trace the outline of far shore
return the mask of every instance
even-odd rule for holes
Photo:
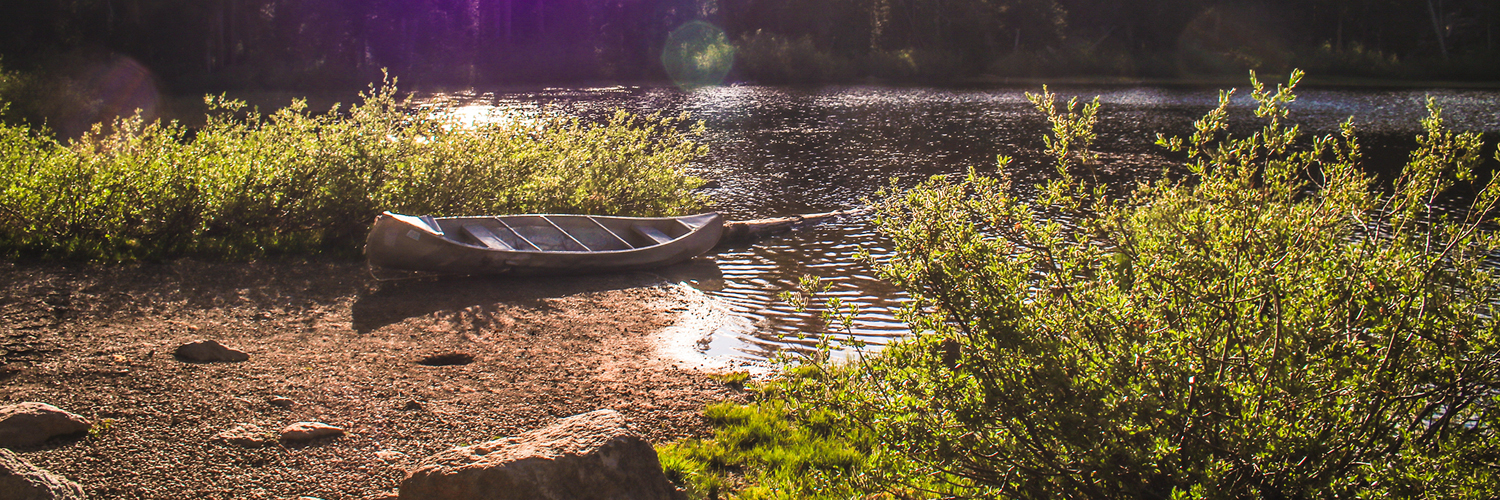
[[[808,88],[860,86],[923,87],[967,89],[1000,88],[1019,88],[1038,89],[1044,85],[1056,88],[1079,87],[1152,87],[1198,89],[1246,88],[1247,84],[1244,74],[1212,76],[1164,78],[1077,76],[1046,77],[982,75],[941,83],[906,82],[866,79],[838,82],[764,85]],[[310,112],[324,112],[339,104],[346,108],[358,99],[358,93],[364,89],[243,89],[224,92],[228,97],[245,99],[265,113],[287,106],[294,99],[307,99]],[[472,87],[428,84],[403,84],[401,89],[421,95],[436,94],[472,95],[482,99],[486,93],[527,93],[558,86],[572,89],[653,88],[672,87],[671,81],[629,81],[625,82],[590,82],[480,85]],[[1500,90],[1500,81],[1480,81],[1417,79],[1410,80],[1356,77],[1330,77],[1309,75],[1298,85],[1304,88],[1353,89],[1422,89],[1426,88],[1488,90]],[[188,126],[203,126],[207,109],[203,103],[203,95],[210,92],[183,91],[165,95],[152,117],[178,121]],[[1268,84],[1285,83],[1286,74],[1260,72],[1259,77]],[[755,82],[732,82],[725,85],[763,85]]]
[[[1044,85],[1063,87],[1091,86],[1126,87],[1175,87],[1224,89],[1247,86],[1246,76],[1242,74],[1213,76],[1164,78],[1138,77],[1024,77],[985,75],[959,80],[960,85],[1020,86],[1037,87]],[[1442,88],[1449,89],[1500,89],[1500,81],[1417,79],[1399,79],[1310,75],[1299,82],[1299,87],[1306,88],[1401,89]],[[1287,74],[1261,71],[1256,74],[1264,83],[1286,83]]]

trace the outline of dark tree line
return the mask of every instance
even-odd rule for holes
[[[697,19],[720,25],[733,43],[754,60],[787,66],[787,74],[801,74],[797,64],[844,65],[829,78],[850,78],[879,73],[880,64],[908,63],[918,76],[949,78],[981,74],[1098,74],[1169,77],[1189,73],[1242,71],[1246,68],[1280,71],[1293,64],[1327,72],[1387,76],[1493,77],[1496,71],[1495,29],[1500,13],[1495,0],[901,0],[30,0],[9,3],[0,19],[0,63],[11,69],[65,70],[84,61],[127,55],[174,88],[363,86],[385,68],[404,79],[464,85],[515,82],[661,79],[661,47],[671,29]],[[764,79],[749,67],[731,74],[734,79]]]

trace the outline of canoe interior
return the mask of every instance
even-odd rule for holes
[[[484,233],[464,226],[480,226],[513,250],[521,251],[568,252],[594,252],[627,250],[653,246],[661,243],[651,237],[652,232],[670,239],[681,238],[693,229],[677,219],[656,219],[648,220],[594,216],[551,215],[523,215],[519,216],[440,218],[434,220],[447,238],[471,245],[493,248],[474,235]]]

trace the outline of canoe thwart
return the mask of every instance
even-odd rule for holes
[[[648,238],[656,242],[656,244],[664,244],[672,240],[672,238],[656,228],[637,224],[632,226],[632,229],[639,234]]]
[[[623,245],[623,248],[628,249],[632,249],[637,247],[623,237],[598,220],[591,216],[587,216],[586,219],[593,222],[594,226],[603,230],[604,233],[612,237],[614,240]]]
[[[477,224],[466,224],[461,227],[465,233],[489,248],[501,250],[514,250],[514,247],[502,240],[485,227]]]
[[[528,246],[532,249],[540,251],[542,249],[538,246],[512,227],[502,218],[498,217],[495,217],[491,219],[499,224],[503,228],[516,237],[516,239]]]
[[[540,218],[565,237],[569,241],[574,244],[580,249],[587,252],[596,251],[588,245],[579,240],[578,237],[568,231],[547,216],[543,215]]]

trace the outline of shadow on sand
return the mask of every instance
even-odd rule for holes
[[[352,306],[352,326],[357,333],[365,333],[411,318],[443,311],[456,311],[501,303],[544,311],[552,307],[546,300],[574,295],[687,282],[690,286],[722,286],[722,274],[713,259],[699,258],[689,262],[651,271],[581,276],[539,277],[472,276],[438,277],[381,282],[374,291],[360,295]]]

